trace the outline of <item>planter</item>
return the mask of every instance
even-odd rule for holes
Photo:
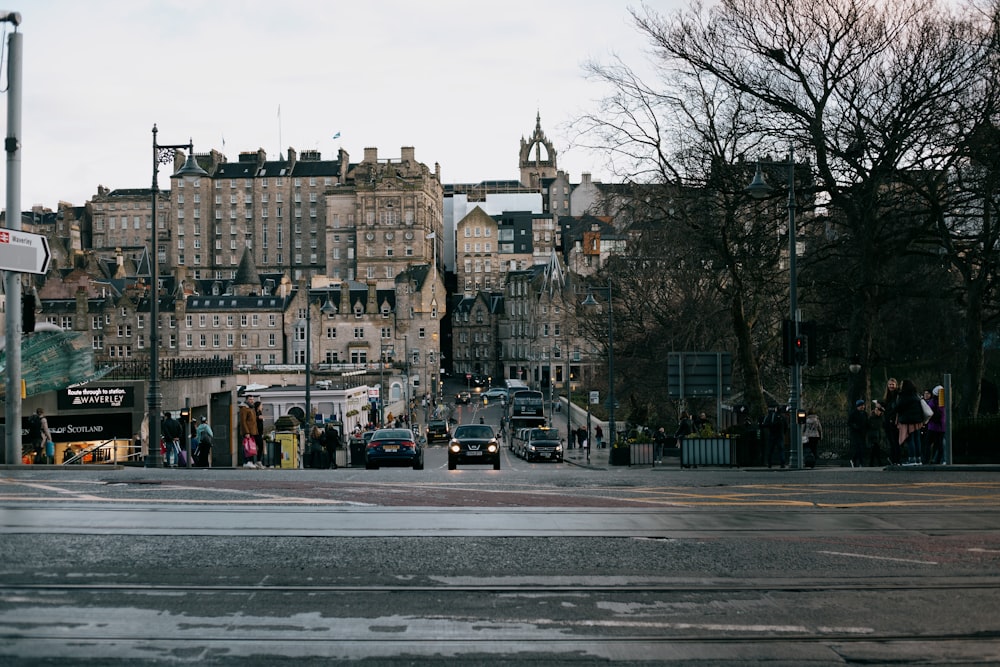
[[[733,440],[725,437],[693,438],[685,437],[681,444],[681,467],[695,467],[701,465],[714,465],[731,466],[735,465]]]
[[[609,465],[622,465],[626,466],[630,465],[631,454],[630,447],[614,447],[609,450]]]

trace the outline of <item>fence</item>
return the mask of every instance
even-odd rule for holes
[[[233,357],[209,357],[211,358],[175,359],[160,359],[158,378],[164,380],[186,378],[195,378],[229,376],[234,373]],[[103,379],[114,380],[143,379],[150,376],[149,359],[116,359],[107,357],[95,359],[95,366],[99,368],[110,367],[110,371],[105,375]]]

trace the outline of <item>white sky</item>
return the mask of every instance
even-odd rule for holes
[[[444,183],[517,178],[519,140],[533,133],[536,111],[541,113],[542,127],[558,151],[558,164],[577,183],[583,171],[611,182],[601,157],[570,147],[566,122],[593,109],[606,89],[584,77],[582,66],[587,59],[609,62],[613,53],[642,70],[648,47],[631,23],[627,7],[640,7],[640,0],[507,0],[499,4],[470,0],[368,0],[344,2],[333,0],[33,0],[4,7],[22,13],[23,54],[22,211],[38,203],[54,210],[60,200],[81,206],[102,185],[111,188],[149,188],[151,176],[151,127],[158,124],[160,144],[182,144],[193,138],[197,153],[220,149],[233,162],[241,151],[264,148],[272,160],[289,148],[320,150],[324,159],[332,159],[339,146],[348,151],[353,163],[362,160],[364,147],[378,147],[380,158],[399,158],[401,146],[414,146],[417,159],[431,167],[440,162]],[[682,5],[681,0],[652,0],[648,4],[664,14]],[[161,168],[160,187],[169,188],[169,169]],[[1,81],[7,78],[5,51]]]

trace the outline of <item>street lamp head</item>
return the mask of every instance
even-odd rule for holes
[[[598,302],[594,298],[592,292],[588,291],[587,297],[585,299],[581,304],[582,306],[587,307],[593,307],[598,305]]]
[[[187,180],[208,176],[208,172],[201,168],[194,156],[193,149],[189,153],[184,164],[173,176],[183,178]]]
[[[763,175],[759,162],[756,167],[755,174],[751,182],[745,189],[747,193],[751,195],[755,199],[763,199],[769,196],[772,189],[766,182]]]

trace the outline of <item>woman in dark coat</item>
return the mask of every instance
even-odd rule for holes
[[[924,423],[924,415],[921,398],[914,383],[909,380],[904,380],[900,386],[899,393],[893,405],[892,416],[898,427],[898,440],[900,447],[906,446],[907,458],[905,465],[921,465],[921,433]]]
[[[892,410],[899,393],[898,384],[896,378],[890,378],[887,382],[885,395],[883,397],[880,404],[886,413],[883,424],[885,439],[889,446],[889,463],[896,465],[902,463],[902,458],[899,437],[899,430]]]

